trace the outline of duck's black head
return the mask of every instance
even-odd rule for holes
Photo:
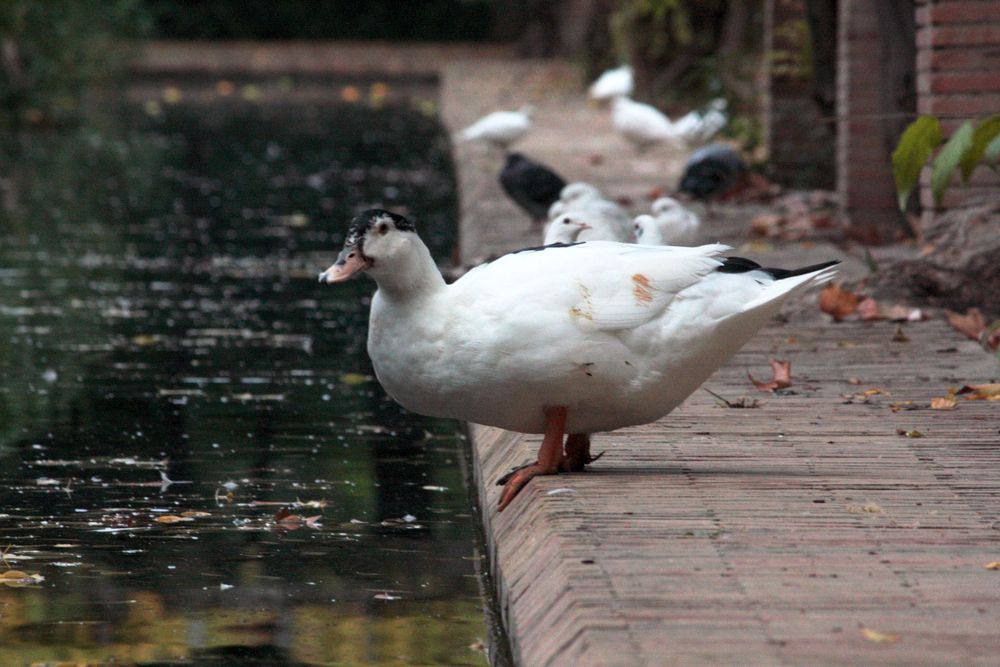
[[[362,242],[367,233],[381,223],[389,223],[399,231],[416,231],[414,224],[402,216],[386,210],[373,208],[365,210],[354,217],[350,223],[345,241],[345,246],[355,246]]]

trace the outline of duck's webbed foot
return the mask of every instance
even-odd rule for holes
[[[563,457],[562,444],[565,427],[567,410],[563,405],[545,409],[546,431],[535,462],[516,469],[501,479],[504,486],[499,505],[498,511],[503,511],[526,484],[535,476],[557,474],[560,468],[560,463]]]
[[[566,438],[565,449],[565,453],[560,463],[559,470],[567,472],[581,472],[585,470],[585,465],[594,462],[603,456],[603,451],[595,456],[591,456],[590,451],[590,438],[589,434],[571,434]]]

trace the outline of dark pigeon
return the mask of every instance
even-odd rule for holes
[[[547,167],[526,157],[518,152],[508,153],[506,163],[499,176],[500,183],[510,198],[529,214],[534,222],[540,222],[546,220],[549,207],[557,200],[562,189],[567,184],[560,176]]]
[[[745,165],[736,150],[724,143],[713,143],[694,152],[689,159],[679,185],[679,191],[700,200],[704,200],[724,195],[734,187],[745,169]]]

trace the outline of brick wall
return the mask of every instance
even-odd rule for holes
[[[917,74],[918,108],[920,113],[936,115],[941,118],[947,137],[965,119],[1000,113],[1000,0],[920,0],[917,7]],[[963,184],[957,176],[942,203],[943,208],[959,207],[973,200],[989,196],[1000,198],[1000,176],[981,165],[973,174],[969,184]],[[927,216],[932,215],[934,204],[929,185],[929,170],[925,170],[921,198]]]
[[[881,36],[878,13],[872,0],[843,0],[839,3],[837,101],[837,188],[848,233],[859,240],[873,243],[890,241],[899,227],[899,215],[891,165],[891,138],[887,137],[882,117],[887,112],[881,91],[888,85],[883,79]]]
[[[812,80],[808,60],[809,34],[804,0],[765,0],[765,51],[769,56],[766,62],[768,84],[765,115],[770,175],[777,182],[795,187],[832,189],[835,185],[834,142],[834,125],[827,120],[812,95]]]

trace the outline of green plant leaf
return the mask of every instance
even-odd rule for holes
[[[988,165],[996,169],[996,164],[1000,158],[1000,135],[991,141],[985,148],[983,156],[983,161]]]
[[[932,165],[931,184],[935,203],[939,204],[955,170],[963,157],[972,147],[974,130],[971,121],[965,121],[953,134],[934,159]]]
[[[987,148],[1000,134],[1000,114],[986,118],[977,125],[972,137],[972,145],[961,158],[960,164],[963,180],[967,183],[975,168],[983,157]],[[1000,149],[1000,143],[997,148]]]
[[[920,116],[905,129],[892,155],[892,163],[900,210],[905,210],[907,201],[911,191],[918,181],[921,169],[933,151],[942,141],[940,121],[935,116]]]

